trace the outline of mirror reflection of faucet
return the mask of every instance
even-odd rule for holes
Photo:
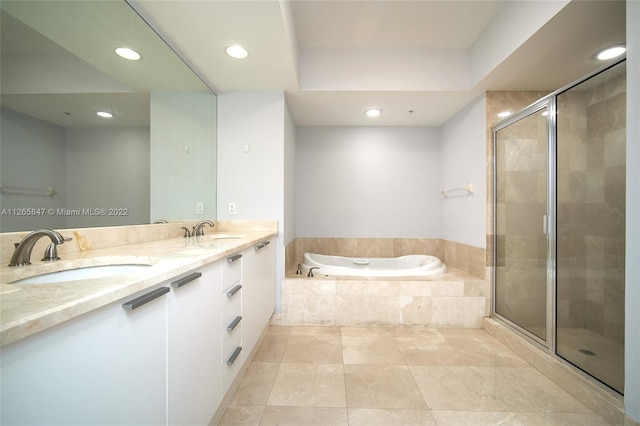
[[[179,229],[184,230],[184,238],[188,238],[192,236],[191,232],[188,228],[183,226]]]

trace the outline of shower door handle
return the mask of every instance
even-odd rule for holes
[[[543,232],[545,235],[548,234],[548,217],[547,215],[543,215]]]

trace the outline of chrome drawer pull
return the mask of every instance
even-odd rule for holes
[[[265,247],[270,244],[270,241],[266,241],[261,243],[255,246],[255,250],[257,251]]]
[[[236,347],[236,348],[227,361],[226,360],[227,365],[231,366],[233,364],[240,353],[242,349],[242,347]]]
[[[242,285],[238,284],[232,288],[227,292],[227,296],[230,297],[237,293],[242,287]]]
[[[161,287],[157,289],[138,297],[123,304],[122,307],[127,310],[133,310],[161,296],[171,291],[169,287]]]
[[[178,288],[195,280],[201,277],[203,273],[197,272],[196,272],[189,275],[175,281],[170,284],[174,285],[177,289]]]
[[[227,327],[227,331],[230,332],[239,324],[242,319],[242,316],[237,316]]]
[[[227,261],[230,263],[232,263],[241,258],[242,258],[242,254],[236,254],[227,258]]]

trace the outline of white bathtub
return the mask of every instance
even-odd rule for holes
[[[393,258],[356,258],[308,253],[304,253],[304,263],[300,266],[306,275],[312,267],[314,276],[323,275],[367,277],[408,277],[433,276],[442,274],[446,272],[446,267],[438,257],[426,255],[409,255]]]

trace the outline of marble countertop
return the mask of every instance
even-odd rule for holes
[[[3,264],[0,268],[0,346],[6,345],[63,322],[127,297],[189,271],[245,249],[277,235],[275,231],[213,232],[203,236],[184,238],[180,237],[88,251],[67,255],[62,260],[51,262],[32,261],[32,265],[21,267],[9,267]],[[110,264],[147,264],[151,266],[123,274],[100,278],[53,283],[15,285],[11,283],[24,278],[51,272],[84,267]],[[234,238],[220,238],[221,234],[233,234]]]

